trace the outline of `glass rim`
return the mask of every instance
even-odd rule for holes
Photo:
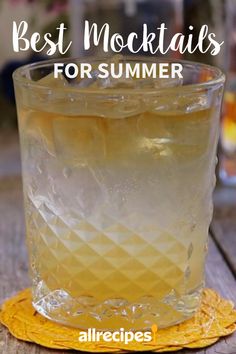
[[[199,62],[180,59],[166,58],[140,55],[142,56],[131,56],[125,55],[120,58],[129,61],[142,62],[173,63],[179,63],[186,67],[205,68],[214,74],[214,77],[208,80],[202,82],[179,85],[170,87],[144,88],[115,88],[109,87],[108,89],[99,87],[97,88],[85,87],[85,88],[73,86],[66,86],[53,88],[53,91],[60,92],[71,92],[80,94],[119,95],[135,95],[140,94],[144,95],[162,93],[163,91],[174,92],[178,90],[178,92],[194,92],[213,87],[218,87],[224,84],[225,80],[225,75],[222,70],[215,66],[206,64]],[[73,57],[49,59],[39,61],[21,66],[14,70],[12,75],[14,83],[15,82],[21,83],[28,88],[44,89],[45,90],[52,89],[49,85],[41,84],[37,81],[31,80],[23,76],[28,70],[44,68],[58,62],[67,63],[79,62],[78,63],[106,62],[112,58],[112,56],[102,57],[82,56],[77,58]],[[158,78],[154,79],[152,80],[158,80]]]

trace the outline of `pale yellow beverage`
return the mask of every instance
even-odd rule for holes
[[[142,87],[142,81],[135,80],[127,85],[116,86],[116,82],[105,88],[93,83],[87,87],[68,82],[64,78],[54,79],[52,75],[43,75],[36,81],[25,79],[25,87],[21,81],[25,68],[15,73],[15,83],[21,140],[27,233],[33,289],[33,305],[39,313],[55,321],[80,328],[115,329],[145,329],[156,323],[160,328],[182,321],[192,316],[198,308],[204,280],[204,265],[209,224],[212,216],[212,192],[214,185],[215,154],[218,137],[218,120],[223,78],[218,70],[210,67],[186,63],[186,70],[199,70],[199,81],[188,86],[184,83],[165,80],[158,84],[151,81]],[[205,70],[209,77],[205,87],[201,84],[201,70]],[[37,64],[29,70],[37,70],[41,64]]]

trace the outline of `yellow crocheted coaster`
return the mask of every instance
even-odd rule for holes
[[[182,323],[165,329],[157,330],[154,341],[148,342],[130,342],[127,344],[120,342],[106,342],[102,340],[98,342],[83,342],[79,341],[80,330],[60,325],[50,321],[43,317],[35,311],[31,304],[31,293],[30,289],[25,289],[4,303],[0,312],[0,322],[7,327],[12,335],[21,340],[37,343],[45,347],[57,349],[71,349],[90,352],[115,352],[138,351],[145,351],[149,350],[155,352],[173,351],[185,348],[200,348],[208,346],[216,342],[221,336],[225,336],[233,333],[236,329],[236,311],[232,302],[221,298],[213,289],[205,289],[203,292],[201,306],[199,310],[193,318]]]

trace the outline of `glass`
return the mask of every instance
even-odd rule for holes
[[[55,80],[52,73],[54,61],[47,61],[19,68],[14,74],[21,146],[27,235],[32,283],[33,305],[38,312],[54,321],[81,328],[114,329],[122,328],[135,330],[149,328],[154,322],[160,327],[170,326],[193,316],[198,307],[204,282],[204,264],[209,224],[212,217],[212,193],[215,183],[216,148],[219,134],[219,116],[224,79],[223,75],[218,69],[205,65],[183,61],[183,79],[98,79],[96,67],[101,60],[85,59],[93,65],[93,78],[68,80],[62,75]],[[157,58],[139,57],[119,57],[115,62],[144,63],[158,62]]]

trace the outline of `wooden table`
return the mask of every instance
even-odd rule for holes
[[[27,258],[24,240],[25,235],[23,209],[22,202],[22,190],[20,174],[19,151],[17,135],[13,134],[7,135],[0,137],[0,303],[5,299],[11,296],[21,289],[30,285],[27,274]],[[221,188],[216,189],[215,196],[215,210],[214,217],[211,228],[211,236],[209,240],[209,251],[206,269],[206,280],[207,286],[212,287],[218,291],[223,296],[236,302],[236,284],[235,280],[236,270],[236,189]],[[0,327],[0,354],[40,354],[59,353],[64,354],[69,352],[55,350],[48,350],[36,345],[22,342],[14,339],[4,327]],[[193,353],[204,354],[236,354],[236,334],[223,339],[212,346],[202,350],[198,350],[190,351],[186,350],[177,352],[181,354]]]

